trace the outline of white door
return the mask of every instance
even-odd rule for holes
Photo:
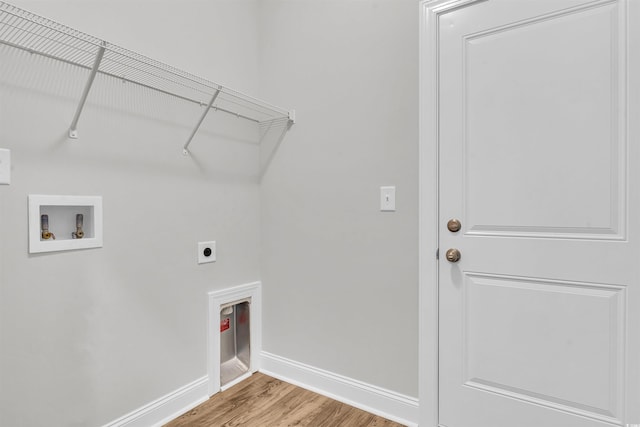
[[[640,308],[640,144],[638,96],[640,81],[638,32],[630,33],[630,28],[640,25],[640,0],[492,0],[473,2],[456,1],[438,17],[439,169],[439,420],[443,427],[599,427],[640,423],[640,324],[636,313]],[[447,249],[457,249],[461,257],[456,263],[445,259]],[[459,219],[461,230],[448,231],[448,220]]]

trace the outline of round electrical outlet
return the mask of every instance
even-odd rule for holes
[[[206,241],[204,242],[198,242],[198,250],[197,255],[199,264],[207,263],[211,263],[216,261],[216,241]]]

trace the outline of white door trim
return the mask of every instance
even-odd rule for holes
[[[461,7],[465,7],[484,0],[422,0],[420,4],[419,77],[419,242],[419,379],[420,427],[438,427],[438,419],[438,268],[436,254],[438,243],[438,83],[438,29],[437,24],[439,15]]]

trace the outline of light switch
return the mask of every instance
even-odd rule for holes
[[[395,200],[395,186],[384,186],[380,188],[380,211],[396,211]]]
[[[10,184],[11,167],[10,154],[10,149],[0,149],[0,184],[4,184],[6,185]]]

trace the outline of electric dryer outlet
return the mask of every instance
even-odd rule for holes
[[[216,261],[216,241],[211,241],[207,242],[198,242],[198,264],[208,263]]]

